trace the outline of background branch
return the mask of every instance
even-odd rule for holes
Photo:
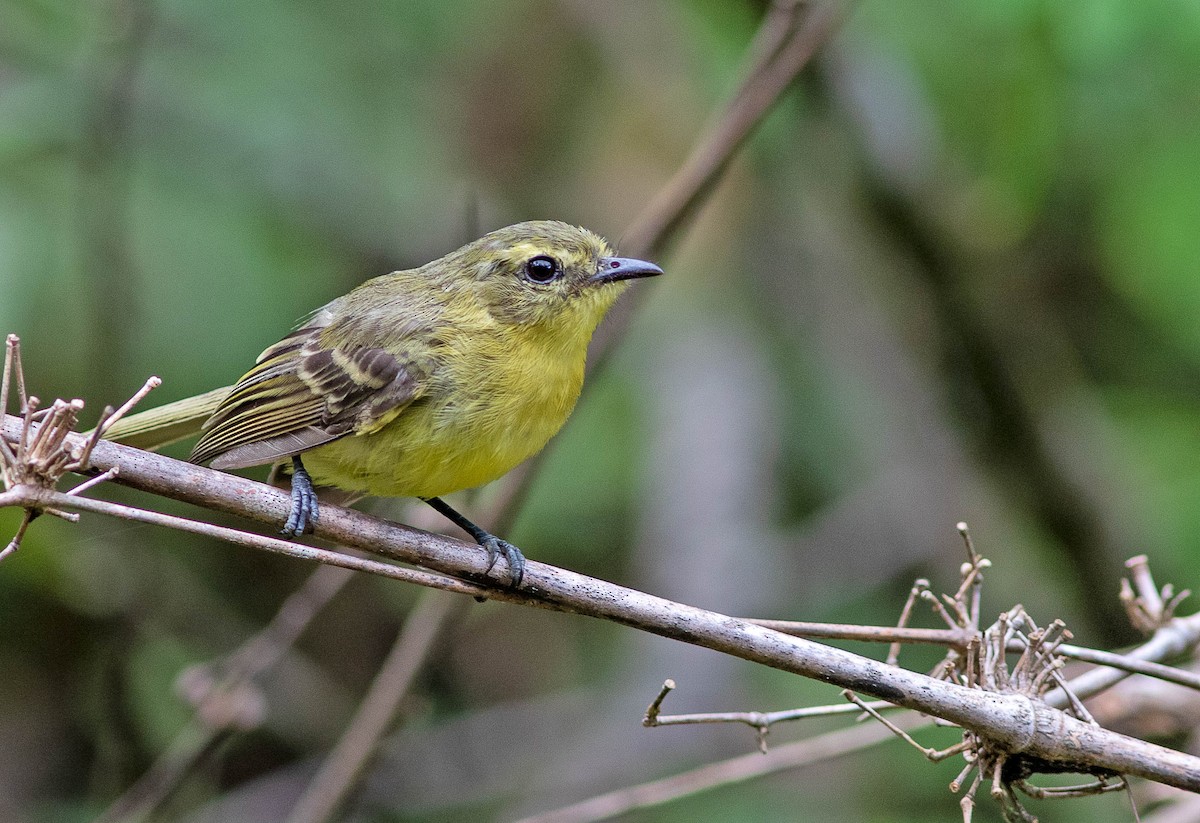
[[[892,734],[882,726],[868,724],[839,730],[816,737],[772,747],[765,753],[754,752],[703,766],[663,779],[651,781],[604,794],[555,810],[523,818],[518,823],[581,823],[609,819],[638,809],[651,808],[721,786],[726,786],[777,772],[830,761],[890,739]],[[905,728],[921,725],[927,722],[914,717],[899,721]]]
[[[471,601],[444,592],[426,591],[409,614],[401,635],[393,646],[347,730],[323,764],[288,817],[288,823],[316,823],[332,816],[375,751],[383,735],[391,726],[401,701],[447,623],[465,611]]]

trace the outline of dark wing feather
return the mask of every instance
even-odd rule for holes
[[[314,324],[298,329],[262,353],[255,367],[242,377],[204,426],[204,433],[190,456],[196,464],[211,460],[214,468],[238,468],[271,462],[299,453],[351,433],[370,429],[420,396],[426,374],[420,363],[396,356],[382,348],[343,342],[332,345],[330,338],[346,338],[329,332],[329,316],[318,316]]]

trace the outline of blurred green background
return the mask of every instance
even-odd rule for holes
[[[1042,622],[1063,617],[1083,645],[1134,643],[1114,596],[1124,558],[1146,551],[1160,580],[1200,586],[1200,276],[1200,5],[1180,0],[862,2],[738,158],[708,204],[667,255],[629,336],[555,444],[511,537],[529,556],[728,614],[814,620],[893,622],[915,575],[952,592],[964,553],[953,526],[964,519],[994,566],[984,589],[987,616],[1021,602]],[[0,331],[20,334],[32,393],[86,399],[90,411],[125,398],[151,373],[165,379],[147,406],[229,383],[303,314],[372,275],[425,262],[492,228],[528,218],[558,218],[588,226],[614,241],[675,169],[736,81],[765,4],[735,0],[294,1],[0,0]],[[404,704],[402,722],[339,819],[366,821],[505,820],[754,748],[746,728],[642,729],[639,718],[664,677],[679,681],[666,711],[772,710],[840,700],[835,689],[595,621],[490,603],[472,606],[441,642]],[[43,517],[0,574],[0,820],[89,821],[140,776],[190,717],[173,684],[183,668],[227,654],[259,629],[311,570],[305,564],[87,515],[76,527]],[[160,812],[157,820],[282,820],[359,701],[418,593],[395,582],[357,577],[320,615],[291,655],[263,679],[264,722],[222,744]],[[740,821],[959,821],[958,799],[945,790],[960,764],[933,765],[894,741],[869,753],[699,796],[629,819]],[[1045,821],[1130,819],[1122,796],[1030,804]],[[774,743],[813,733],[814,726],[774,729]],[[434,526],[425,514],[391,505],[388,515]],[[0,510],[0,537],[13,533],[18,513]],[[162,505],[111,487],[104,496]],[[975,819],[1000,820],[984,797]]]

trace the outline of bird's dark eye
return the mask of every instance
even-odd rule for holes
[[[548,283],[560,276],[561,270],[556,260],[551,257],[542,255],[530,259],[525,265],[525,275],[531,282],[542,284]]]

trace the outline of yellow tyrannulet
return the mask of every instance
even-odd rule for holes
[[[489,552],[489,568],[504,553],[514,586],[520,584],[525,560],[517,548],[471,523],[440,499],[441,495],[490,482],[540,450],[565,422],[581,390],[587,347],[595,327],[631,279],[661,274],[660,268],[646,261],[617,257],[603,239],[584,229],[553,221],[533,221],[502,228],[424,266],[374,278],[322,307],[259,357],[255,366],[233,386],[136,415],[114,425],[107,437],[136,445],[177,439],[207,416],[190,459],[224,470],[291,460],[293,501],[283,532],[291,537],[311,530],[319,515],[313,483],[372,495],[420,497],[467,531]]]

